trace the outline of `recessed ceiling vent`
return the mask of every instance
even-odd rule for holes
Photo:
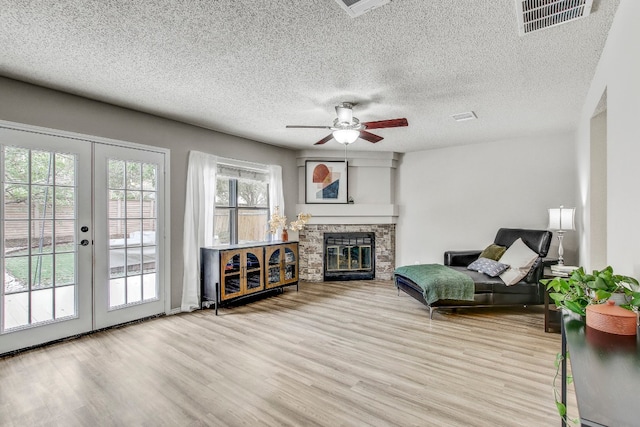
[[[367,12],[384,5],[390,3],[391,0],[336,0],[337,3],[353,18],[357,17]]]
[[[455,121],[461,121],[472,120],[477,118],[475,112],[471,111],[468,112],[458,113],[451,116]]]
[[[591,11],[593,0],[516,0],[519,34],[522,36],[528,33],[569,22],[589,15]]]

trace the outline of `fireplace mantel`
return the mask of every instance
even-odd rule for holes
[[[303,212],[312,214],[308,224],[339,224],[343,225],[356,224],[396,224],[398,216],[398,206],[391,204],[296,204],[296,212]]]

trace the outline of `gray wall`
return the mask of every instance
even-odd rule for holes
[[[396,200],[399,207],[399,220],[397,228],[397,265],[442,262],[444,250],[483,249],[493,241],[499,227],[546,229],[548,222],[548,208],[563,206],[572,208],[576,203],[575,140],[573,133],[559,134],[462,146],[408,153],[403,156],[399,165]],[[565,261],[568,266],[577,262],[577,232],[567,232],[563,243]],[[557,240],[555,236],[548,256],[557,257]]]
[[[91,100],[5,78],[0,77],[0,120],[9,121],[166,148],[171,150],[170,170],[171,216],[171,308],[177,308],[181,305],[183,264],[182,257],[183,227],[186,176],[188,153],[191,149],[225,157],[267,164],[278,164],[282,166],[286,209],[286,216],[294,218],[297,192],[297,177],[296,156],[294,151],[264,144],[228,135]]]

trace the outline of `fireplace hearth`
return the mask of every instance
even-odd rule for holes
[[[324,238],[324,281],[362,280],[375,279],[375,233],[325,233]]]

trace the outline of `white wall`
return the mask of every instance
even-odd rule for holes
[[[167,148],[171,150],[170,172],[171,214],[171,248],[172,254],[171,277],[171,308],[179,307],[181,302],[183,265],[182,256],[183,225],[187,162],[189,150],[196,150],[234,159],[270,164],[282,165],[286,213],[288,217],[294,218],[297,189],[297,171],[294,151],[259,143],[139,112],[0,77],[0,119],[20,123]]]
[[[402,157],[399,165],[396,198],[400,213],[397,229],[397,265],[442,262],[444,250],[483,249],[492,242],[499,227],[546,229],[548,222],[548,208],[561,206],[570,207],[575,205],[576,184],[575,175],[575,137],[572,132],[541,137],[487,143],[408,153]],[[564,243],[566,265],[577,262],[577,233],[566,232]],[[555,237],[548,256],[557,258],[557,241]]]
[[[637,162],[640,158],[640,127],[638,119],[640,112],[640,55],[636,41],[640,39],[640,3],[636,0],[622,0],[620,4],[583,108],[578,133],[578,141],[580,197],[584,208],[585,219],[589,221],[591,214],[587,206],[591,190],[589,180],[590,121],[602,94],[606,91],[607,97],[607,192],[606,232],[607,238],[607,263],[613,266],[616,272],[640,278],[640,200],[640,179]],[[590,251],[582,251],[580,261],[581,265],[591,268]],[[587,230],[582,236],[581,244],[588,248],[592,237]]]

